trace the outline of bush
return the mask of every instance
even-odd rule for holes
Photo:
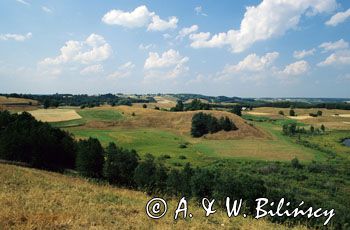
[[[284,116],[284,112],[283,111],[279,111],[278,114]]]
[[[187,157],[182,155],[181,156],[180,154],[179,159],[183,160],[188,158]]]
[[[142,107],[144,108],[147,108],[147,105],[145,104],[144,103]]]
[[[294,110],[292,108],[289,112],[289,116],[296,116],[296,114]]]
[[[104,151],[100,143],[97,139],[93,138],[89,138],[88,140],[82,140],[78,142],[78,146],[76,162],[76,170],[82,175],[86,177],[99,178],[101,178],[103,173],[104,155]]]
[[[300,164],[300,163],[298,159],[299,158],[295,158],[291,160],[291,166],[296,169],[300,169],[304,167]]]

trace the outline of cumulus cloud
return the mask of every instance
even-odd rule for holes
[[[168,20],[168,21],[160,19],[161,18],[157,15],[156,15],[152,17],[152,21],[148,26],[147,30],[150,31],[162,31],[170,29],[173,29],[177,28],[178,19],[174,16],[170,17]]]
[[[303,59],[305,57],[314,55],[314,54],[316,50],[314,47],[313,49],[309,50],[293,51],[295,52],[293,54],[294,58],[299,59]]]
[[[263,0],[259,5],[247,7],[243,18],[240,25],[240,29],[236,30],[232,29],[226,32],[215,34],[211,36],[210,33],[201,33],[201,36],[192,36],[192,41],[191,45],[193,48],[216,47],[221,47],[227,45],[231,47],[232,52],[242,52],[256,42],[265,40],[282,35],[287,31],[297,27],[302,16],[306,15],[310,16],[325,12],[332,12],[337,6],[336,0],[298,0],[294,1],[286,0],[281,0],[277,1],[273,0]]]
[[[84,41],[77,41],[71,40],[66,42],[66,43],[60,50],[60,55],[52,58],[46,58],[38,63],[41,65],[58,65],[71,62],[76,62],[86,64],[103,61],[107,59],[111,56],[112,52],[112,48],[105,40],[101,35],[92,34]]]
[[[160,77],[169,78],[175,78],[187,72],[190,69],[185,65],[189,61],[189,57],[184,57],[177,51],[171,49],[161,54],[161,55],[155,52],[150,52],[149,55],[144,64],[144,68],[146,71],[146,78]]]
[[[350,16],[350,9],[346,10],[348,11],[342,12],[337,13],[330,18],[325,24],[329,26],[336,26],[341,23],[342,23],[347,20]]]
[[[128,62],[118,67],[118,70],[112,73],[107,76],[108,79],[118,79],[125,78],[131,75],[133,70],[134,70],[135,66],[132,62]]]
[[[342,39],[339,40],[335,42],[328,42],[322,43],[319,47],[324,49],[324,52],[333,51],[343,49],[345,49],[349,47],[349,44],[345,41]]]
[[[8,33],[6,34],[0,34],[0,40],[6,41],[10,40],[19,41],[24,41],[32,38],[32,33],[28,32],[30,33],[24,34],[26,35],[18,34],[12,34]]]
[[[109,25],[116,25],[131,28],[143,27],[147,26],[147,31],[162,31],[170,29],[173,29],[177,27],[178,20],[175,16],[169,17],[168,21],[162,19],[154,12],[149,11],[145,4],[136,8],[132,12],[127,12],[120,10],[113,9],[105,14],[102,19],[103,22]]]
[[[104,71],[103,66],[100,64],[96,64],[98,65],[94,65],[88,66],[82,69],[80,72],[81,75],[88,75],[100,73]]]
[[[242,72],[259,72],[267,70],[279,56],[279,52],[270,52],[272,53],[268,53],[263,56],[259,56],[254,53],[249,55],[237,64],[231,65],[227,65],[224,69],[221,74],[225,74],[224,75]]]
[[[178,35],[177,35],[176,39],[182,39],[187,36],[195,32],[199,29],[198,25],[193,25],[190,27],[185,27],[180,30]]]
[[[334,65],[334,66],[345,65],[350,65],[350,51],[348,48],[347,50],[343,50],[333,53],[329,56],[323,61],[317,64],[321,67],[325,66],[329,66]]]
[[[281,71],[281,74],[289,76],[297,76],[306,73],[310,68],[310,67],[309,63],[303,60],[302,60],[290,64],[285,67],[284,70]]]

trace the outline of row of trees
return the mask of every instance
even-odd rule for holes
[[[210,110],[211,108],[209,103],[204,103],[200,100],[198,99],[193,99],[190,103],[184,104],[182,100],[178,100],[176,106],[170,109],[170,111],[176,112],[183,111],[188,111],[205,110]]]
[[[282,129],[282,131],[284,135],[293,136],[297,134],[322,134],[324,133],[326,129],[324,125],[323,124],[319,127],[321,128],[315,128],[315,127],[311,125],[309,129],[310,130],[308,130],[303,127],[298,127],[296,123],[294,121],[293,123],[289,123],[283,124]]]
[[[206,114],[202,112],[195,114],[192,118],[191,135],[194,137],[200,137],[206,134],[210,133],[214,133],[222,130],[227,131],[236,130],[238,129],[234,123],[226,116],[227,117],[222,117],[218,119],[210,114]]]

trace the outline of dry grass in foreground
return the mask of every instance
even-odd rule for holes
[[[9,165],[0,164],[0,229],[219,229],[287,229],[283,226],[270,223],[265,220],[258,220],[239,218],[230,219],[223,213],[216,213],[212,218],[204,218],[203,210],[196,207],[190,210],[194,217],[189,220],[173,221],[171,213],[174,209],[174,202],[169,206],[169,211],[164,219],[152,220],[146,216],[144,207],[149,197],[140,192],[112,187],[107,185],[100,185],[92,183],[80,178],[76,178],[55,173]],[[301,226],[294,229],[306,229]]]

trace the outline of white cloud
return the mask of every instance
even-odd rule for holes
[[[88,66],[81,70],[80,73],[82,75],[87,75],[100,73],[104,71],[103,66],[100,64],[96,64],[98,65],[94,65]]]
[[[207,16],[209,16],[207,14],[203,12],[202,6],[198,6],[194,8],[194,10],[196,14],[196,15]]]
[[[324,49],[324,52],[337,50],[344,49],[348,48],[349,46],[349,44],[345,41],[342,39],[339,40],[335,42],[328,42],[322,43],[319,47]]]
[[[49,8],[45,6],[43,6],[41,7],[44,12],[48,13],[52,13],[53,11]]]
[[[348,49],[349,50],[344,50],[338,51],[334,53],[333,53],[329,56],[323,61],[317,64],[322,67],[322,66],[339,65],[350,65],[350,50]]]
[[[302,60],[290,64],[285,67],[283,71],[281,71],[281,74],[289,76],[295,76],[303,74],[307,72],[310,68],[310,67],[309,63],[303,60]]]
[[[169,29],[173,29],[177,27],[178,20],[175,16],[169,17],[168,21],[162,19],[154,12],[150,12],[146,6],[143,5],[136,8],[132,12],[127,12],[120,10],[113,9],[105,14],[102,19],[103,22],[109,25],[117,25],[129,28],[145,27],[146,26],[148,27],[147,31],[163,31]]]
[[[84,64],[86,64],[103,61],[109,58],[112,53],[112,49],[110,45],[106,42],[102,36],[96,34],[92,34],[84,41],[75,41],[71,40],[66,42],[66,43],[60,50],[60,55],[52,58],[46,58],[38,63],[41,65],[58,65],[70,62],[78,62]]]
[[[195,32],[199,29],[198,25],[193,25],[190,27],[185,27],[180,30],[178,36],[177,35],[176,39],[182,39],[187,36]]]
[[[30,5],[27,1],[21,0],[16,0],[17,2],[25,5]]]
[[[311,56],[314,55],[314,54],[316,50],[314,47],[313,49],[309,50],[294,51],[293,55],[294,57],[294,58],[298,59],[302,59],[307,56]]]
[[[244,17],[241,22],[239,31],[232,29],[226,32],[215,34],[210,38],[210,32],[208,37],[199,37],[199,40],[192,37],[193,43],[190,45],[195,48],[214,47],[220,47],[227,45],[231,47],[232,52],[242,52],[248,48],[256,42],[265,40],[282,35],[287,31],[291,29],[295,29],[298,25],[301,17],[306,14],[309,16],[320,13],[333,11],[337,6],[336,0],[298,0],[294,1],[286,0],[263,0],[259,5],[247,7]]]
[[[177,28],[178,19],[174,16],[170,17],[168,20],[168,21],[160,19],[161,18],[157,15],[156,15],[152,17],[152,21],[148,26],[147,30],[150,31],[162,31],[170,29],[173,29]]]
[[[337,13],[330,18],[330,20],[328,20],[325,24],[329,26],[336,26],[341,23],[342,23],[350,17],[350,9],[346,10],[348,11],[342,12]]]
[[[131,75],[133,70],[134,70],[135,66],[132,62],[128,62],[118,67],[118,70],[112,73],[107,76],[108,79],[118,79],[125,78]]]
[[[139,45],[139,49],[142,50],[148,50],[152,48],[153,48],[157,47],[153,44],[144,45],[143,43]]]
[[[146,78],[156,78],[160,77],[167,78],[175,78],[186,73],[190,69],[186,65],[190,58],[181,56],[179,52],[171,49],[160,55],[155,52],[150,52],[148,57],[145,62],[144,67],[146,71]]]
[[[244,72],[261,72],[266,70],[272,65],[274,61],[278,58],[279,54],[278,52],[271,52],[273,53],[268,53],[263,56],[259,56],[254,53],[249,55],[237,64],[233,65],[227,65],[221,73],[221,75],[227,75],[235,73]]]
[[[117,25],[126,27],[131,28],[138,27],[142,27],[149,23],[149,21],[152,19],[150,18],[156,14],[154,12],[150,12],[146,6],[144,5],[143,5],[136,8],[131,12],[125,12],[121,10],[115,10],[115,9],[108,12],[103,16],[102,21],[107,24],[112,25]]]
[[[32,38],[32,33],[28,33],[24,35],[20,34],[11,34],[7,33],[9,34],[0,34],[0,40],[6,41],[9,40],[20,41],[24,41],[28,39]]]

